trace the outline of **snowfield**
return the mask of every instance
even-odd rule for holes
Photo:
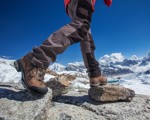
[[[124,57],[121,53],[112,53],[114,54],[102,56],[99,60],[99,62],[103,71],[107,76],[108,81],[114,84],[118,84],[128,88],[132,89],[138,94],[150,95],[150,53],[146,56],[142,58],[139,58],[135,55],[128,59]],[[74,63],[70,63],[66,66],[56,63],[52,64],[49,68],[53,70],[59,74],[66,73],[71,75],[75,75],[78,77],[73,81],[71,81],[71,86],[77,90],[81,88],[90,88],[89,83],[88,77],[87,76],[85,67],[83,63],[84,62],[76,62]],[[15,83],[19,83],[21,79],[21,73],[16,71],[16,70],[13,66],[13,64],[14,60],[9,60],[1,58],[0,59],[0,83],[11,83],[11,82]],[[54,77],[54,76],[47,74],[45,76],[45,82]]]
[[[21,77],[21,73],[18,73],[14,67],[12,66],[14,61],[12,60],[7,60],[0,58],[0,82],[9,82],[18,83],[20,81]]]

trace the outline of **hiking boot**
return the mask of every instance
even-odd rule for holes
[[[26,89],[32,93],[32,94],[37,95],[43,96],[44,95],[48,92],[48,89],[45,84],[43,80],[44,80],[45,71],[44,69],[33,66],[28,59],[29,58],[24,57],[14,62],[15,68],[16,68],[18,72],[22,72],[22,83]]]
[[[92,78],[90,78],[90,86],[93,87],[91,86],[95,87],[101,85],[106,85],[107,84],[107,80],[104,76],[100,75],[100,76]]]

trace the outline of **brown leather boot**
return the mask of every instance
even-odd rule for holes
[[[104,76],[100,75],[100,76],[92,78],[90,78],[90,85],[91,87],[95,87],[101,85],[106,85],[107,84],[107,80]]]
[[[44,69],[33,66],[29,61],[28,58],[24,57],[14,62],[14,64],[18,72],[22,72],[22,83],[26,89],[30,91],[32,94],[37,95],[43,96],[44,95],[48,92],[48,89],[45,84],[43,80],[44,80],[45,71]]]

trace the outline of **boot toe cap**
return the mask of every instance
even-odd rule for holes
[[[34,94],[36,94],[42,96],[44,95],[48,92],[48,88],[46,87],[38,87],[32,86],[31,88],[30,86],[30,91]]]

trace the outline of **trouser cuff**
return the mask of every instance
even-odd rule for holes
[[[101,72],[99,68],[98,70],[91,72],[88,73],[88,76],[91,78],[97,77],[101,75]]]

